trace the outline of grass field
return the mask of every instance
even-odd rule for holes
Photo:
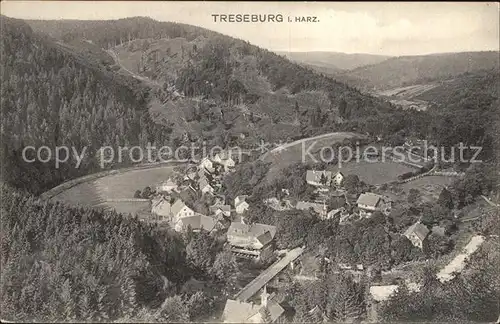
[[[174,166],[160,166],[153,168],[127,171],[122,173],[107,176],[91,181],[82,183],[68,189],[50,199],[64,202],[72,205],[93,206],[104,203],[109,199],[132,198],[136,190],[141,190],[147,186],[153,186],[159,182],[166,180],[172,175]],[[139,210],[144,203],[143,202],[123,203],[119,202],[108,205],[127,212],[130,210]],[[135,203],[138,207],[132,207]]]
[[[421,195],[423,201],[434,201],[438,199],[442,189],[450,185],[456,178],[451,177],[439,176],[427,176],[419,179],[402,184],[403,189],[407,192],[411,189],[416,189],[420,191]]]
[[[269,152],[263,157],[263,161],[272,164],[266,178],[270,181],[278,176],[280,171],[290,165],[303,162],[303,156],[306,163],[314,162],[306,152],[309,152],[318,159],[318,152],[321,148],[333,145],[334,143],[341,142],[345,139],[358,138],[363,137],[363,135],[349,132],[336,132],[297,141],[281,146],[281,148],[275,149]]]
[[[382,161],[375,162],[359,161],[360,162],[353,161],[342,165],[339,169],[338,165],[333,166],[329,169],[335,173],[341,171],[344,175],[354,174],[358,176],[360,180],[373,185],[377,185],[386,183],[397,180],[398,176],[404,173],[416,170],[400,163],[389,161],[382,162]]]
[[[151,206],[150,202],[105,202],[95,207],[106,209],[114,209],[116,212],[124,214],[133,214],[131,215],[138,214],[139,218],[148,219],[151,214]]]

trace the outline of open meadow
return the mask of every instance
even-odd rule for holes
[[[372,185],[378,185],[398,180],[398,176],[404,173],[414,171],[415,169],[397,162],[386,160],[385,162],[379,161],[374,162],[362,161],[357,162],[356,160],[339,165],[334,165],[328,170],[335,173],[340,171],[345,175],[354,174],[358,176],[360,180]]]
[[[92,181],[80,183],[58,194],[50,199],[61,201],[71,205],[90,206],[94,206],[106,203],[108,207],[115,208],[118,212],[131,213],[140,210],[144,207],[144,202],[117,202],[107,203],[108,200],[129,198],[133,198],[136,190],[142,190],[147,186],[153,186],[158,183],[169,178],[173,173],[174,166],[170,165],[166,166],[165,165],[146,169],[130,170],[117,174],[105,176]]]
[[[349,132],[335,132],[299,140],[278,147],[268,152],[260,158],[264,162],[271,163],[271,167],[267,175],[268,182],[278,176],[280,171],[290,165],[303,162],[303,156],[306,163],[310,163],[315,161],[306,153],[308,152],[319,160],[319,151],[321,148],[331,146],[336,143],[341,142],[345,139],[352,139],[363,138],[365,135]]]
[[[426,176],[421,178],[402,184],[402,188],[407,192],[411,189],[416,189],[420,191],[423,202],[424,201],[430,202],[438,199],[442,189],[452,184],[452,183],[456,178],[452,177],[440,176]]]

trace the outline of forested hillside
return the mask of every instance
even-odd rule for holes
[[[447,79],[468,72],[475,72],[481,70],[500,69],[500,61],[498,52],[492,51],[487,52],[471,52],[427,55],[423,56],[407,56],[391,58],[380,63],[362,67],[347,72],[346,75],[355,78],[366,81],[365,87],[368,89],[382,90],[438,80]]]
[[[112,320],[137,314],[141,308],[159,307],[165,298],[176,294],[178,287],[186,280],[187,268],[184,252],[184,241],[167,230],[141,223],[137,219],[124,217],[114,212],[103,212],[68,208],[63,205],[40,201],[2,186],[2,201],[1,220],[2,226],[1,247],[2,251],[1,290],[2,319],[11,320],[66,321],[74,319],[99,320]]]
[[[165,142],[169,140],[168,129],[155,125],[147,112],[148,90],[132,78],[123,77],[97,68],[90,62],[67,51],[63,50],[48,39],[34,33],[23,21],[2,17],[1,62],[2,83],[1,92],[2,179],[6,182],[35,193],[48,189],[66,179],[87,173],[95,168],[97,161],[94,156],[98,148],[105,145],[144,145],[148,142]],[[54,150],[56,146],[74,147],[79,153],[86,145],[88,157],[78,169],[74,168],[76,162],[72,159],[58,169],[54,168],[53,160],[46,164],[24,162],[21,155],[23,148],[30,145],[38,148],[45,145]]]
[[[160,143],[174,146],[186,141],[206,141],[211,145],[245,145],[253,147],[262,139],[269,141],[285,140],[340,130],[356,131],[381,136],[391,143],[397,143],[405,136],[416,136],[450,147],[461,142],[485,145],[484,156],[491,156],[492,122],[497,112],[495,104],[498,96],[494,91],[481,89],[494,89],[498,82],[494,77],[470,78],[468,82],[455,87],[458,96],[449,96],[455,103],[444,109],[432,109],[427,112],[399,111],[383,100],[366,95],[353,88],[293,63],[278,55],[245,42],[197,27],[173,23],[161,22],[141,17],[107,21],[29,21],[34,29],[58,38],[59,43],[34,33],[20,21],[3,18],[2,57],[3,71],[2,104],[5,167],[12,171],[6,176],[13,184],[38,192],[55,185],[61,181],[92,170],[96,159],[88,159],[82,168],[52,170],[46,165],[20,163],[20,147],[27,145],[75,145],[78,149],[87,144],[94,148],[105,145]],[[489,65],[495,66],[494,53],[465,53],[388,59],[398,64],[385,67],[384,78],[394,79],[437,77],[434,71],[444,64],[443,73],[453,74],[463,70],[466,61],[470,70]],[[387,64],[383,62],[365,69],[379,70],[376,66]],[[151,81],[141,83],[137,76]],[[406,69],[419,73],[405,73]],[[13,28],[14,23],[23,28]]]
[[[188,99],[177,98],[177,103],[165,102],[170,96],[161,96],[160,100],[153,102],[154,111],[164,117],[169,115],[175,125],[180,125],[198,137],[208,136],[225,137],[242,133],[254,138],[260,135],[269,140],[279,139],[269,130],[270,126],[284,139],[289,136],[306,135],[325,130],[321,126],[331,129],[327,124],[332,124],[338,116],[338,107],[342,101],[352,107],[352,118],[374,115],[391,107],[384,102],[362,94],[358,91],[289,61],[273,53],[239,40],[197,27],[167,22],[158,22],[148,18],[137,17],[110,21],[96,21],[28,22],[37,30],[48,33],[65,42],[83,39],[116,53],[121,63],[127,70],[160,83],[167,93],[174,88],[185,95]],[[216,120],[202,106],[204,102],[189,100],[198,97],[216,100],[216,105],[224,114],[223,120]],[[225,134],[211,134],[210,129],[229,128]],[[179,109],[172,109],[171,105],[184,107],[179,115]],[[313,110],[319,110],[321,117],[314,116]],[[316,120],[315,125],[311,125],[312,118]],[[203,119],[203,123],[192,119]],[[59,31],[64,27],[66,32]]]
[[[337,72],[344,70],[352,70],[363,66],[377,64],[391,57],[390,56],[369,54],[355,53],[350,54],[346,53],[321,51],[301,52],[284,52],[277,52],[281,55],[284,55],[294,61],[301,63],[309,64],[328,69],[337,70]]]
[[[68,179],[95,171],[97,162],[94,152],[102,146],[161,144],[175,146],[181,144],[186,133],[190,141],[205,140],[213,144],[226,145],[246,134],[246,142],[255,145],[260,138],[274,141],[320,133],[342,127],[334,124],[339,116],[339,106],[343,109],[340,117],[350,119],[374,116],[391,111],[390,105],[297,65],[275,54],[244,42],[196,27],[171,23],[160,23],[148,18],[133,18],[114,21],[94,21],[30,22],[34,28],[51,36],[35,33],[22,21],[2,16],[1,63],[2,67],[2,177],[6,182],[37,194]],[[156,86],[138,80],[111,61],[106,49],[118,52],[121,46],[126,51],[134,51],[132,39],[139,39],[153,43],[155,39],[181,41],[180,51],[184,51],[183,42],[189,43],[191,50],[178,66],[154,59],[158,56],[149,48],[144,49],[141,74],[149,78]],[[22,149],[30,145],[37,147],[44,145],[54,150],[57,145],[72,147],[79,153],[87,146],[87,155],[79,169],[74,169],[75,161],[65,163],[55,170],[54,163],[25,163],[21,158]],[[172,85],[185,94],[185,98],[172,98]],[[195,42],[202,42],[203,46],[195,47]]]

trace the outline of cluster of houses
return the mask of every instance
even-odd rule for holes
[[[279,322],[285,312],[284,308],[275,300],[275,293],[269,294],[267,292],[266,286],[264,286],[263,291],[260,297],[260,304],[249,302],[245,302],[237,300],[228,299],[223,312],[222,319],[224,323],[270,323]]]
[[[190,228],[195,232],[205,230],[210,232],[215,231],[227,230],[227,242],[230,250],[239,257],[258,260],[264,257],[272,255],[274,250],[274,239],[277,227],[258,223],[246,224],[242,216],[249,208],[248,196],[242,195],[235,197],[232,205],[224,203],[225,198],[219,200],[209,208],[209,215],[204,215],[196,211],[179,198],[175,199],[169,194],[178,190],[178,186],[171,178],[157,185],[156,190],[159,194],[153,198],[151,206],[151,213],[158,222],[167,222],[175,231],[182,232]],[[196,171],[190,172],[183,178],[189,182],[189,190],[197,190],[202,194],[216,194],[216,190],[221,186],[222,176],[233,169],[237,162],[230,154],[222,153],[216,155],[213,159],[203,158],[197,166]]]
[[[317,188],[316,191],[318,198],[314,201],[293,201],[285,198],[281,200],[274,198],[266,199],[265,203],[272,208],[276,210],[287,210],[291,209],[306,210],[312,210],[323,220],[339,218],[340,224],[344,224],[349,220],[357,218],[370,218],[375,212],[379,211],[387,215],[390,213],[391,205],[391,200],[387,197],[382,196],[374,193],[364,193],[352,199],[343,188],[343,182],[345,177],[342,172],[333,173],[329,171],[324,171],[308,170],[306,173],[306,182],[311,185]],[[344,204],[335,208],[329,209],[325,201],[332,197],[336,197],[344,200]]]
[[[281,200],[274,198],[266,199],[265,202],[268,206],[276,210],[288,210],[293,209],[314,211],[321,220],[338,219],[340,224],[345,224],[349,221],[364,218],[370,218],[374,213],[379,212],[385,215],[389,215],[392,207],[392,200],[388,197],[370,192],[363,193],[358,196],[352,197],[347,194],[343,187],[343,182],[346,176],[341,172],[333,173],[329,171],[324,171],[308,170],[306,173],[306,182],[310,185],[317,187],[318,198],[314,201],[294,201],[285,198]],[[414,246],[422,249],[423,243],[430,231],[425,225],[417,222],[405,231],[403,235],[409,239]],[[329,197],[336,197],[343,198],[344,204],[335,208],[329,210],[326,202]]]
[[[222,187],[222,178],[224,174],[233,170],[237,163],[237,159],[233,158],[231,154],[227,152],[222,152],[217,154],[211,159],[206,157],[202,159],[193,171],[186,174],[183,179],[183,189],[180,189],[177,183],[171,178],[162,182],[156,186],[157,195],[152,199],[151,206],[151,213],[156,221],[162,222],[166,222],[177,231],[185,231],[189,226],[194,231],[199,231],[202,229],[209,231],[220,229],[224,227],[224,220],[230,220],[232,213],[241,214],[249,208],[249,204],[246,200],[247,196],[239,196],[235,198],[233,206],[225,203],[225,197],[217,196],[216,203],[209,208],[210,214],[206,215],[199,213],[194,210],[179,198],[175,199],[171,193],[183,190],[191,190],[201,195],[207,194],[216,196],[217,192]]]

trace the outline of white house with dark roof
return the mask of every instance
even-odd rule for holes
[[[262,293],[260,305],[248,302],[243,302],[236,300],[228,299],[224,308],[222,319],[223,323],[265,323],[265,314],[267,309],[268,320],[271,324],[277,322],[283,315],[285,311],[279,303],[274,300],[274,294],[270,295],[267,293],[265,285]]]
[[[196,213],[190,208],[180,199],[176,200],[172,205],[169,199],[163,197],[152,199],[151,212],[153,214],[159,216],[160,220],[166,221],[175,229],[180,220],[184,218],[189,217],[195,216]]]
[[[358,198],[356,202],[358,208],[359,208],[361,217],[370,217],[374,211],[381,211],[383,207],[383,197],[377,194],[371,193],[362,193]]]
[[[151,213],[155,215],[159,216],[160,219],[166,221],[170,220],[172,213],[172,206],[170,203],[169,199],[166,198],[162,196],[160,197],[154,198],[151,203]]]
[[[344,219],[349,216],[349,214],[344,206],[339,208],[330,210],[326,215],[326,219],[334,219],[338,218],[340,221],[340,219]]]
[[[204,193],[208,193],[213,194],[215,191],[215,189],[211,186],[206,177],[201,177],[198,182],[199,189],[204,195]]]
[[[408,238],[414,246],[418,247],[418,248],[422,249],[424,240],[425,240],[430,231],[429,230],[426,226],[419,222],[417,222],[411,226],[405,231],[404,236]]]
[[[248,196],[246,195],[240,195],[235,198],[234,203],[235,210],[237,214],[241,214],[248,210],[249,206],[248,202],[246,200]]]
[[[270,225],[255,223],[251,224],[247,224],[236,222],[232,222],[227,233],[227,241],[231,247],[231,251],[237,255],[242,257],[258,259],[264,255],[268,255],[272,254],[273,248],[272,243],[276,234],[276,227]]]
[[[202,229],[210,232],[216,230],[217,228],[218,221],[214,218],[197,213],[196,215],[180,218],[174,226],[174,230],[179,232],[186,231],[190,227],[194,232],[198,232],[202,230]]]
[[[337,172],[333,178],[333,180],[336,186],[341,186],[345,177],[343,173],[339,171],[340,172]]]
[[[332,178],[332,172],[328,171],[323,171],[307,170],[306,175],[306,182],[311,185],[316,186],[330,186]]]
[[[172,215],[172,220],[174,224],[180,219],[186,217],[194,216],[195,214],[194,210],[193,210],[186,205],[181,199],[179,199],[172,205],[171,209]]]
[[[168,193],[177,188],[177,184],[170,178],[167,179],[167,180],[160,183],[156,186],[156,191],[161,192],[166,192]]]
[[[200,170],[206,170],[210,172],[214,172],[215,171],[213,162],[207,157],[205,157],[200,161],[199,166],[198,164]]]
[[[231,153],[226,151],[222,152],[218,153],[214,156],[213,161],[214,162],[219,164],[223,166],[225,171],[227,171],[236,166],[236,160],[233,158]]]
[[[308,211],[312,208],[322,219],[326,218],[327,214],[327,208],[325,204],[318,203],[312,202],[300,201],[296,204],[295,208],[299,210],[303,210]]]

